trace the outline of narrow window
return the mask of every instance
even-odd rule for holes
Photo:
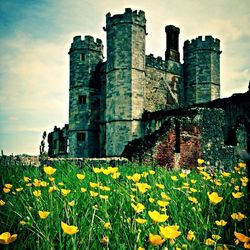
[[[85,55],[86,54],[82,53],[80,55],[80,61],[84,61],[85,59]]]
[[[77,133],[77,141],[80,142],[84,142],[85,140],[85,133],[84,133],[80,132],[82,133]]]
[[[176,139],[175,146],[175,153],[180,153],[180,124],[179,120],[175,120],[175,135]]]
[[[85,104],[86,104],[86,95],[81,95],[78,97],[78,101],[80,105]]]

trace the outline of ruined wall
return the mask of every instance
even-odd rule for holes
[[[171,169],[180,167],[192,168],[197,166],[197,158],[203,158],[208,165],[222,167],[222,168],[230,166],[236,162],[235,154],[235,150],[233,147],[224,145],[223,129],[224,121],[224,111],[220,109],[196,108],[192,109],[188,109],[176,110],[174,115],[169,115],[165,117],[165,121],[162,120],[162,124],[159,129],[153,132],[149,135],[139,140],[130,143],[125,149],[122,156],[130,157],[130,159],[148,163],[161,165]]]
[[[183,84],[182,65],[178,62],[173,61],[171,60],[165,61],[160,57],[155,58],[151,53],[150,55],[146,56],[146,66],[144,88],[144,109],[147,111],[152,112],[164,109],[171,109],[176,108],[181,106],[183,102]]]

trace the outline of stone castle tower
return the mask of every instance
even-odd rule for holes
[[[106,16],[106,24],[105,29],[107,37],[107,60],[103,62],[103,48],[102,41],[86,35],[83,41],[79,35],[74,38],[69,51],[70,61],[69,119],[69,124],[67,128],[67,133],[61,133],[58,128],[50,134],[49,145],[51,156],[89,157],[120,156],[128,142],[146,135],[148,132],[143,121],[143,113],[177,108],[203,102],[207,102],[220,97],[220,41],[209,36],[203,41],[201,36],[190,42],[186,41],[184,45],[184,64],[180,64],[179,41],[180,29],[172,25],[165,26],[166,42],[165,60],[160,57],[155,57],[151,54],[145,55],[146,31],[146,24],[145,13],[140,10],[139,12],[126,8],[124,13],[111,16],[110,12]]]

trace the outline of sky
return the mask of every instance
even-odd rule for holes
[[[109,11],[111,15],[124,13],[125,8],[131,8],[135,10],[144,10],[147,22],[146,53],[164,57],[166,42],[164,27],[171,24],[180,27],[180,50],[182,59],[182,48],[185,40],[190,40],[199,36],[211,35],[221,40],[221,97],[227,97],[235,93],[247,92],[250,76],[250,0],[244,0],[139,0],[21,0],[0,0],[0,149],[6,154],[19,154],[23,153],[35,155],[39,154],[39,147],[43,131],[51,132],[55,125],[61,127],[68,122],[69,57],[68,52],[74,35],[91,35],[102,40],[106,49],[106,35],[103,29],[105,25],[105,16]]]

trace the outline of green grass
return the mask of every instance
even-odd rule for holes
[[[245,167],[233,169],[227,177],[219,172],[193,170],[185,176],[180,176],[181,170],[169,171],[163,168],[157,167],[154,175],[148,171],[153,169],[147,166],[125,165],[118,167],[120,175],[117,179],[112,178],[112,174],[96,173],[88,166],[81,168],[71,164],[66,163],[55,165],[56,171],[52,176],[56,179],[52,182],[42,168],[14,166],[0,167],[1,182],[0,199],[6,203],[0,207],[0,233],[7,232],[17,235],[17,239],[8,245],[0,245],[10,249],[126,249],[138,249],[139,247],[147,249],[191,249],[243,249],[243,243],[235,244],[236,239],[234,232],[239,232],[249,236],[249,202],[246,187],[241,178],[246,176]],[[149,234],[160,235],[159,226],[167,226],[169,225],[178,225],[181,234],[173,240],[166,239],[162,246],[153,246],[149,240]],[[146,183],[152,187],[142,194],[132,179],[128,180],[127,176],[132,176],[136,173],[142,174],[138,183]],[[161,223],[154,223],[147,211],[155,211],[169,215],[169,219]],[[78,227],[78,233],[71,235],[64,233],[61,227],[61,222]],[[216,205],[211,204],[207,193],[216,192],[224,199]],[[163,192],[171,198],[164,200],[170,202],[165,208],[160,206],[156,201],[163,200],[162,196]],[[240,212],[247,217],[240,221],[231,218],[231,214]],[[131,204],[136,205],[141,202],[145,207],[143,211],[137,213]],[[38,211],[50,211],[49,216],[45,219],[39,218]],[[214,235],[222,237],[211,245],[205,243],[208,238],[213,239]],[[194,231],[195,239],[190,241],[186,238],[189,230]],[[215,220],[224,220],[228,223],[223,227],[215,224]],[[9,193],[4,193],[3,188],[7,184],[13,185]],[[238,199],[232,196],[233,192],[240,192],[244,195]],[[62,195],[61,189],[68,189],[72,191],[66,196]],[[135,218],[142,218],[147,220],[145,224],[139,224]],[[85,178],[81,181],[76,177],[78,173],[85,174]],[[41,190],[41,197],[35,197],[33,193],[36,190]],[[90,188],[90,182],[99,183],[99,187]],[[108,245],[102,242],[103,236],[108,236]],[[193,197],[197,199],[197,203],[191,202],[187,197]],[[52,192],[47,192],[52,185],[58,188]],[[36,178],[41,182],[37,187],[33,186]],[[90,196],[90,190],[99,194],[95,197]],[[24,176],[31,178],[30,182],[25,182]],[[164,184],[164,189],[160,188],[155,184]],[[110,227],[103,227],[106,222],[110,222]],[[170,176],[177,176],[177,181],[173,180]],[[110,191],[105,191],[102,187],[109,187]],[[81,188],[85,188],[87,192],[81,192]],[[71,201],[74,201],[74,206],[69,206]],[[21,225],[19,221],[23,221],[27,224]],[[153,198],[154,202],[150,203],[149,198]],[[18,192],[16,188],[24,188]],[[228,248],[223,248],[224,244]]]

